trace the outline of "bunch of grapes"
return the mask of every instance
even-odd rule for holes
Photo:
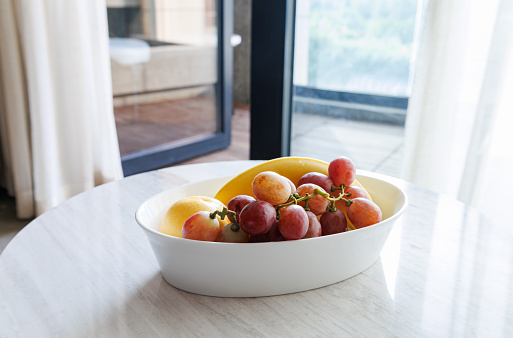
[[[227,205],[227,209],[217,213],[222,217],[227,216],[232,223],[224,227],[236,233],[237,242],[265,242],[303,239],[340,233],[348,230],[347,217],[355,228],[362,228],[380,222],[382,218],[381,210],[374,202],[368,199],[365,190],[356,186],[351,186],[355,179],[356,169],[353,161],[346,157],[338,157],[330,162],[327,175],[315,172],[308,173],[301,177],[297,187],[287,178],[274,172],[266,171],[257,175],[252,182],[252,188],[255,197],[244,195],[239,195],[232,198]],[[232,241],[224,238],[220,241]]]

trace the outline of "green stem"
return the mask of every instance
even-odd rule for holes
[[[308,195],[308,194],[302,197],[301,197],[298,195],[291,195],[289,199],[292,201],[279,205],[275,207],[276,210],[278,213],[279,209],[295,204],[298,204],[298,202],[303,201],[307,199],[309,199],[314,196],[312,195]]]
[[[309,203],[310,198],[306,199],[305,200],[305,205],[304,207],[305,211],[310,211],[310,209],[308,205],[308,201]],[[310,195],[306,194],[305,197],[309,196]]]
[[[345,202],[347,206],[351,205],[352,201],[348,199],[347,199],[343,197],[347,195],[343,193],[340,193],[338,197],[332,197],[327,193],[316,188],[315,190],[314,188],[314,195],[317,194],[322,196],[326,198],[330,203],[327,208],[330,211],[336,211],[335,202],[341,200]],[[341,189],[334,189],[334,186],[332,186],[332,191],[339,190],[343,190],[342,188],[346,189],[344,185],[341,185]]]
[[[294,204],[298,204],[298,202],[305,201],[305,210],[308,211],[310,210],[308,206],[308,201],[312,198],[317,195],[323,196],[325,198],[330,202],[327,209],[331,211],[336,211],[335,202],[339,200],[345,201],[346,205],[349,205],[353,202],[344,198],[345,195],[341,192],[338,197],[332,197],[327,193],[323,191],[318,188],[315,188],[313,194],[307,194],[301,197],[298,195],[291,195],[290,200],[292,201],[276,206],[275,208],[277,212],[277,217],[279,220],[280,213],[280,209]],[[341,190],[345,189],[345,185],[341,185],[340,189],[332,186],[332,190]]]
[[[227,209],[225,206],[222,211],[217,210],[213,212],[209,215],[211,219],[213,219],[217,216],[216,215],[220,216],[221,220],[224,220],[225,217],[229,217],[228,218],[232,223],[236,223],[236,216],[235,212],[232,211]]]
[[[331,192],[336,192],[334,191],[338,190],[344,191],[346,189],[346,185],[342,184],[338,187],[334,185],[331,186]]]

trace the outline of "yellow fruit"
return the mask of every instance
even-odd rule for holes
[[[225,184],[217,193],[214,197],[226,205],[232,197],[239,195],[245,195],[254,196],[251,184],[256,175],[265,171],[273,171],[288,178],[297,186],[299,179],[308,172],[317,172],[328,175],[328,169],[329,163],[316,159],[301,157],[281,157],[264,162],[241,173]],[[356,179],[353,184],[361,187],[365,189]],[[348,221],[348,225],[350,229],[354,229],[354,226]],[[369,199],[371,198],[367,191]]]
[[[166,213],[160,227],[159,231],[166,234],[178,237],[182,237],[182,228],[187,219],[195,213],[199,211],[204,211],[213,212],[216,210],[222,211],[225,206],[222,202],[214,198],[206,196],[192,196],[183,198],[173,203]],[[220,224],[223,226],[230,222],[226,216],[224,220],[219,219]]]
[[[319,160],[310,158],[298,157],[282,157],[264,162],[241,173],[225,184],[217,193],[214,197],[226,205],[232,197],[239,195],[245,195],[254,196],[251,184],[256,175],[265,171],[273,171],[290,179],[296,186],[300,178],[305,174],[311,172],[318,172],[327,175],[329,163]],[[352,185],[357,185],[363,188],[360,183],[356,181]]]

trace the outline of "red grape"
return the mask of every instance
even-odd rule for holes
[[[306,233],[308,229],[309,225],[308,215],[307,214],[303,207],[294,204],[280,209],[280,215],[278,224],[279,230],[285,239],[290,240],[294,240],[301,239]]]
[[[291,186],[286,178],[283,176],[271,171],[265,171],[256,175],[252,183],[252,187],[255,197],[259,200],[263,200],[268,202],[273,205],[277,205],[285,203],[289,198],[291,194]]]
[[[265,233],[264,235],[254,235],[249,237],[249,242],[252,243],[269,242],[265,237]]]
[[[338,157],[330,162],[328,169],[329,177],[333,180],[333,184],[339,188],[343,183],[346,187],[352,184],[356,176],[356,168],[354,162],[350,158],[344,157]]]
[[[227,206],[228,210],[235,212],[236,216],[236,222],[239,223],[239,216],[242,209],[248,204],[256,200],[254,197],[246,195],[239,195],[234,197],[228,202]]]
[[[329,202],[326,198],[320,195],[312,196],[308,201],[308,206],[311,212],[317,215],[319,215],[325,212]],[[302,197],[307,194],[312,195],[316,188],[324,192],[325,192],[323,188],[315,184],[309,183],[301,185],[297,188],[297,194]],[[297,203],[305,208],[305,201],[301,201]]]
[[[284,241],[285,239],[281,233],[280,233],[278,225],[278,220],[276,220],[269,231],[266,233],[262,235],[258,235],[252,236],[250,238],[250,242],[254,243],[255,242],[271,242]]]
[[[347,215],[349,219],[355,228],[360,228],[372,225],[378,223],[382,220],[382,213],[378,205],[372,201],[362,197],[358,197],[353,199],[353,203],[347,207]]]
[[[331,188],[333,184],[333,183],[332,179],[328,177],[328,176],[321,173],[315,172],[311,172],[306,174],[301,177],[298,183],[298,187],[299,186],[306,183],[312,183],[317,185],[323,188],[327,193],[331,193]]]
[[[307,214],[309,222],[309,226],[307,231],[303,238],[311,238],[318,237],[322,235],[322,229],[319,220],[315,214],[310,211],[306,211]]]
[[[336,211],[327,211],[321,216],[320,221],[322,228],[322,236],[329,235],[339,233],[347,231],[347,220],[343,212],[337,209]]]
[[[256,200],[258,201],[251,202],[244,207],[240,213],[239,217],[240,221],[239,225],[244,232],[251,236],[264,234],[268,232],[276,219],[276,211],[273,205],[268,202],[264,201]]]

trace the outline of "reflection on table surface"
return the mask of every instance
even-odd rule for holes
[[[136,209],[144,200],[165,189],[192,181],[237,173],[255,163],[246,161],[175,167],[134,176],[99,187],[76,197],[44,214],[29,225],[9,244],[0,257],[0,336],[145,336],[149,335],[248,336],[274,336],[278,335],[325,336],[355,335],[372,336],[513,336],[513,326],[509,318],[513,318],[513,234],[492,223],[476,211],[452,199],[398,180],[409,196],[409,206],[400,222],[392,231],[379,259],[372,267],[350,279],[325,287],[295,294],[257,298],[217,298],[190,294],[174,288],[164,281],[145,235],[135,222],[133,215]]]

